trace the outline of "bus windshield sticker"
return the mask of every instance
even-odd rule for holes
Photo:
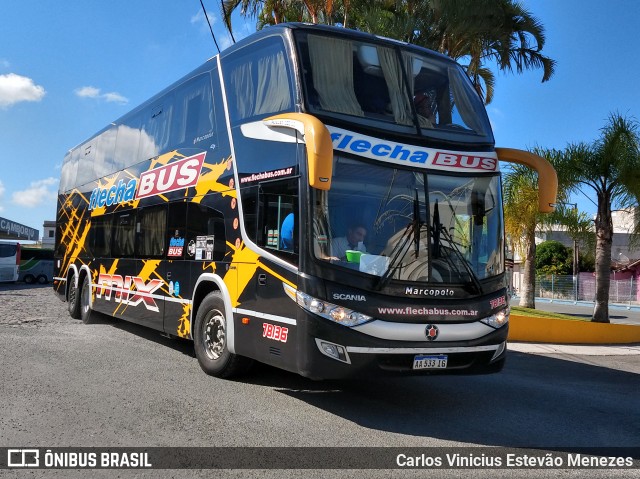
[[[376,160],[397,164],[402,164],[448,171],[465,171],[492,172],[498,170],[499,163],[495,152],[466,152],[462,154],[451,151],[443,151],[390,141],[364,135],[331,126],[327,126],[331,134],[334,149]]]

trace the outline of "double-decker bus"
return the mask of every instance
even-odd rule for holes
[[[499,159],[529,164],[540,172],[540,208],[548,210],[555,199],[556,175],[547,161],[523,151],[496,148],[484,106],[462,68],[447,57],[416,46],[340,28],[301,24],[280,24],[254,34],[225,51],[69,152],[62,167],[57,214],[55,291],[67,302],[70,315],[89,323],[96,311],[141,324],[176,337],[192,339],[200,366],[208,374],[225,378],[245,371],[254,360],[316,379],[345,377],[367,371],[407,373],[486,373],[500,371],[505,360],[509,313],[504,264],[504,236]]]
[[[14,282],[18,280],[21,251],[21,246],[19,242],[15,241],[8,241],[0,240],[0,282]]]

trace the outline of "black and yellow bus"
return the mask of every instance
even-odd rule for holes
[[[500,371],[505,360],[509,313],[504,264],[504,234],[499,159],[529,164],[540,172],[542,210],[555,201],[555,173],[546,160],[518,150],[496,149],[486,110],[462,68],[449,58],[423,48],[346,29],[304,24],[270,26],[238,43],[68,152],[62,168],[57,213],[55,292],[67,302],[71,316],[90,323],[95,311],[138,323],[177,337],[191,339],[203,371],[224,378],[243,372],[254,360],[314,378],[340,378],[363,372],[430,373],[486,373]]]

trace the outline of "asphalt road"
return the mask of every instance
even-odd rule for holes
[[[640,355],[592,355],[558,351],[530,353],[511,351],[503,373],[487,376],[380,378],[317,382],[261,365],[239,381],[212,379],[200,370],[190,342],[166,339],[148,329],[103,317],[97,324],[87,326],[67,316],[66,305],[57,299],[49,287],[0,286],[0,349],[2,356],[0,400],[0,447],[146,447],[169,446],[198,447],[222,446],[343,447],[414,447],[493,446],[562,452],[578,447],[640,447]],[[368,470],[232,470],[92,471],[90,477],[341,477],[539,477],[558,477],[557,470]],[[640,477],[640,470],[597,470],[564,470],[561,477],[584,477],[587,473],[601,477]],[[87,471],[38,471],[29,471],[28,477],[87,477]],[[0,477],[27,477],[27,471],[4,470]]]

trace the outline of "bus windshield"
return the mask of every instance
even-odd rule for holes
[[[468,176],[429,173],[422,171],[399,169],[387,164],[376,164],[336,155],[334,162],[334,175],[330,191],[313,190],[314,237],[314,253],[317,258],[341,267],[389,280],[462,284],[474,284],[480,293],[479,281],[503,273],[503,221],[501,207],[500,179],[498,175]]]
[[[369,43],[347,38],[303,32],[295,32],[302,65],[302,77],[307,110],[312,114],[335,118],[408,134],[418,134],[451,142],[476,143],[492,143],[493,139],[487,116],[480,99],[462,68],[454,62],[436,54],[420,53],[398,42],[396,46]]]

